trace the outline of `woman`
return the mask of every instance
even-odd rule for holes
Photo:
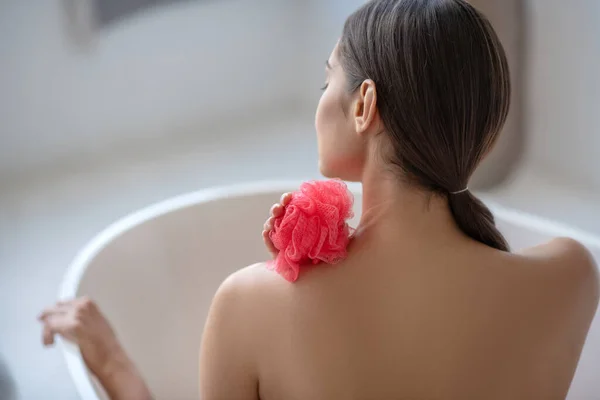
[[[326,82],[316,117],[321,172],[326,176],[363,183],[363,216],[346,258],[337,268],[314,268],[293,285],[259,264],[236,272],[221,285],[213,301],[202,340],[200,385],[202,399],[564,399],[598,303],[598,277],[593,258],[583,246],[569,239],[561,239],[515,254],[511,254],[488,209],[468,191],[468,179],[496,141],[508,113],[510,93],[509,76],[504,50],[488,21],[464,0],[373,0],[348,18],[341,38],[326,64]],[[143,397],[149,394],[129,361],[113,362],[124,365],[122,375]],[[44,315],[48,337],[61,330],[52,310]],[[88,339],[78,338],[85,355]],[[273,215],[282,213],[282,204],[273,207]],[[266,223],[264,236],[267,240],[272,219]],[[127,360],[119,349],[117,359]]]

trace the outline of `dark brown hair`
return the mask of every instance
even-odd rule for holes
[[[403,171],[402,175],[422,188],[448,197],[449,206],[460,229],[473,239],[500,250],[508,250],[507,242],[495,226],[494,217],[488,208],[469,191],[463,191],[476,167],[493,145],[506,119],[510,100],[509,70],[503,47],[488,20],[464,0],[375,0],[367,3],[347,19],[339,47],[341,62],[347,75],[351,91],[357,90],[365,79],[372,79],[377,87],[378,110],[393,145],[391,162]]]

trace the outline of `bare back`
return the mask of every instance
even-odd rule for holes
[[[382,248],[360,251],[339,266],[314,268],[295,284],[290,284],[260,264],[238,272],[234,280],[244,294],[237,322],[257,361],[258,392],[261,399],[499,399],[563,399],[566,395],[597,304],[597,278],[592,259],[579,244],[568,240],[559,240],[517,255],[500,252],[474,242],[425,252],[411,244],[389,246],[382,242]]]

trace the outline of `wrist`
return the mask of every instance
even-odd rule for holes
[[[92,367],[91,370],[98,379],[103,380],[111,380],[119,376],[131,374],[135,369],[133,363],[122,348],[119,346],[114,348],[109,352],[104,360],[98,365]]]
[[[133,362],[121,348],[112,352],[110,357],[99,371],[95,374],[101,384],[104,388],[111,399],[116,400],[150,400],[152,397],[146,384],[139,373]]]

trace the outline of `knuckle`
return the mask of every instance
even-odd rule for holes
[[[93,300],[86,296],[84,297],[83,297],[80,305],[80,309],[83,310],[90,311],[95,309],[97,307],[96,306]]]

